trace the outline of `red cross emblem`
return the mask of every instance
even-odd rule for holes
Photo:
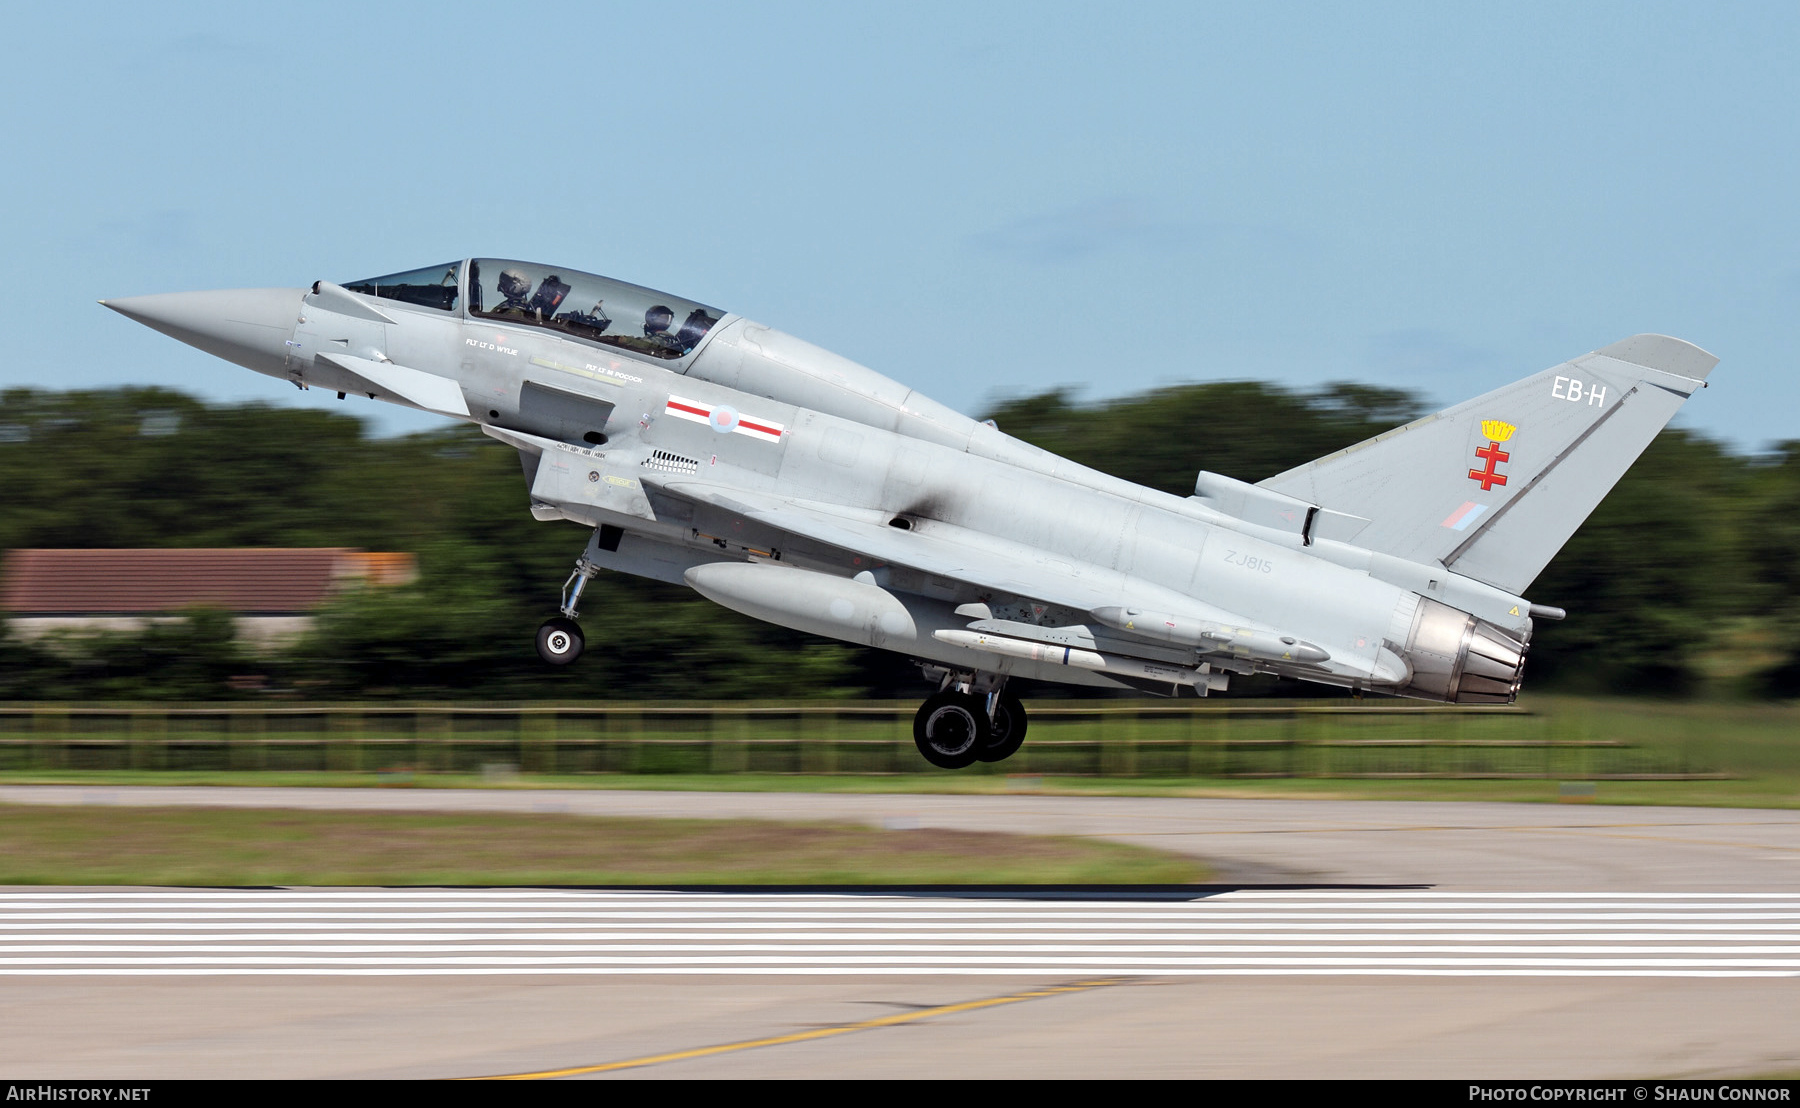
[[[1475,452],[1476,458],[1485,460],[1487,467],[1483,470],[1469,469],[1468,474],[1470,479],[1480,482],[1482,491],[1489,491],[1494,485],[1503,486],[1507,485],[1507,477],[1495,471],[1497,464],[1508,461],[1510,457],[1509,453],[1501,449],[1501,444],[1497,441],[1491,441],[1484,447],[1478,448]]]

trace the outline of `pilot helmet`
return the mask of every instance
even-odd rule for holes
[[[512,299],[523,299],[531,291],[531,282],[523,272],[515,268],[509,268],[501,272],[497,283],[498,291],[505,297]]]
[[[673,323],[674,313],[668,306],[656,305],[646,311],[644,328],[646,336],[665,333]]]

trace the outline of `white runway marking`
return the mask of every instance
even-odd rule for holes
[[[1183,901],[746,893],[504,890],[272,890],[0,891],[0,975],[178,976],[217,975],[769,974],[1606,976],[1800,976],[1800,894],[1435,894],[1413,891],[1232,892]]]

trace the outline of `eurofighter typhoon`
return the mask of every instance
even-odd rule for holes
[[[1517,693],[1534,619],[1562,619],[1564,611],[1526,599],[1532,581],[1717,363],[1714,356],[1677,338],[1639,334],[1256,484],[1202,471],[1189,498],[1134,485],[1026,444],[838,355],[732,313],[608,278],[538,263],[482,258],[341,284],[154,295],[103,301],[112,310],[207,352],[296,385],[382,400],[467,421],[518,451],[534,518],[576,522],[591,532],[536,647],[546,664],[569,665],[585,648],[578,613],[584,585],[604,569],[683,584],[724,607],[792,629],[912,656],[939,688],[918,710],[913,733],[921,755],[944,769],[1008,758],[1026,738],[1027,712],[1006,685],[1012,676],[1182,696],[1222,691],[1233,674],[1267,673],[1356,690],[1462,704],[1510,703]]]

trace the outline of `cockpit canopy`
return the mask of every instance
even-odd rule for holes
[[[353,292],[446,311],[455,311],[458,299],[458,274],[461,267],[461,261],[454,261],[416,270],[346,283],[343,287]]]
[[[588,273],[534,263],[496,259],[475,259],[468,263],[467,306],[469,316],[498,320],[517,326],[542,327],[653,358],[675,360],[690,354],[725,313],[678,297]],[[350,291],[453,313],[458,308],[460,262],[346,283]]]
[[[533,263],[478,258],[469,264],[469,310],[471,315],[558,330],[588,340],[661,359],[678,359],[691,352],[725,313],[642,287],[590,274]]]

